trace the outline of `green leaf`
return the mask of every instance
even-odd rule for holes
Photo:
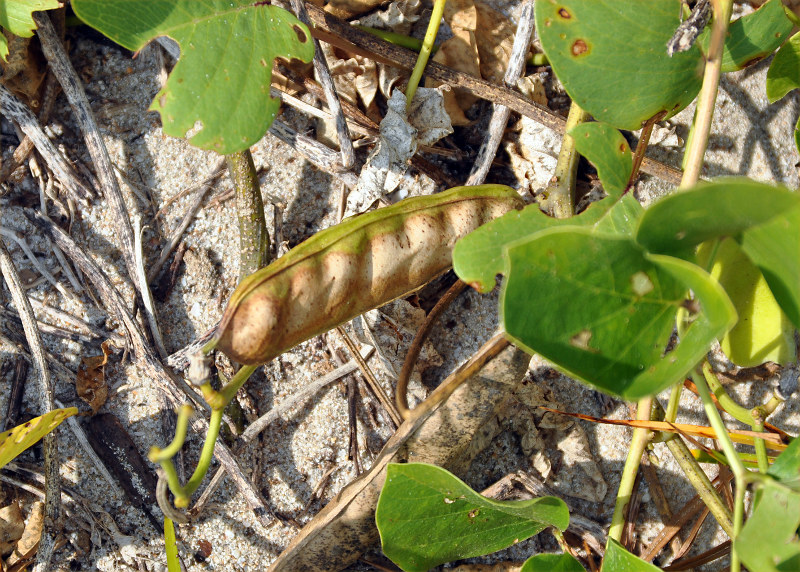
[[[767,473],[782,483],[800,492],[800,439],[794,438],[788,446],[778,457],[769,468]]]
[[[643,122],[663,112],[671,116],[690,103],[699,91],[704,67],[703,57],[697,45],[670,58],[666,52],[666,44],[680,23],[681,0],[627,0],[623,2],[599,2],[595,0],[567,0],[560,2],[535,2],[536,27],[543,48],[556,74],[573,100],[598,120],[607,122],[617,128],[634,130],[641,128]]]
[[[72,407],[63,409],[56,409],[42,416],[33,419],[8,431],[0,433],[0,468],[17,456],[40,440],[43,436],[55,429],[63,420],[79,413],[77,408]]]
[[[380,533],[384,553],[405,571],[425,571],[439,564],[458,559],[491,553],[523,540],[550,526],[563,530],[568,526],[569,514],[565,503],[556,497],[545,497],[523,501],[496,501],[480,496],[456,477],[442,468],[422,463],[389,464],[385,483],[376,508],[376,523]]]
[[[77,16],[129,50],[138,50],[157,36],[169,36],[181,46],[181,56],[164,87],[156,96],[150,108],[161,113],[164,133],[181,138],[199,121],[203,127],[189,139],[193,145],[226,154],[247,149],[262,137],[271,124],[279,108],[279,100],[269,97],[273,60],[278,57],[311,60],[315,51],[309,30],[290,13],[269,3],[244,0],[75,0],[72,4]]]
[[[620,200],[604,213],[604,214],[594,225],[595,231],[628,236],[633,236],[638,225],[638,222],[645,210],[631,193],[622,196]]]
[[[729,26],[724,45],[721,72],[730,72],[740,70],[757,62],[769,55],[783,43],[791,32],[792,28],[792,23],[787,16],[780,0],[770,0],[757,10],[732,22]],[[704,52],[707,52],[710,39],[710,25],[697,40]]]
[[[0,26],[17,36],[24,37],[31,37],[36,27],[32,17],[32,12],[55,9],[59,7],[59,0],[0,0]],[[0,57],[5,61],[9,53],[6,37],[0,32]]]
[[[669,196],[650,207],[642,217],[636,237],[636,241],[652,252],[681,256],[693,261],[695,247],[706,240],[728,236],[736,238],[749,258],[762,272],[773,294],[786,315],[796,327],[800,327],[800,195],[783,188],[741,179],[723,179],[710,183],[700,184],[692,189]]]
[[[520,572],[585,572],[584,568],[575,558],[568,554],[538,554],[528,559],[523,565]]]
[[[773,103],[781,99],[792,90],[800,87],[800,32],[791,37],[778,51],[768,70],[766,80],[766,92],[769,102]]]
[[[660,572],[659,568],[641,559],[627,551],[620,543],[610,537],[606,546],[606,550],[601,569],[601,572]]]
[[[760,500],[734,542],[734,549],[748,569],[760,572],[785,572],[796,571],[800,566],[800,543],[797,536],[797,530],[800,523],[800,494],[771,479],[764,479],[760,492]]]
[[[453,266],[456,273],[462,280],[481,292],[489,292],[494,288],[496,275],[504,273],[506,267],[502,252],[507,245],[545,229],[563,226],[588,226],[595,225],[611,232],[632,233],[636,223],[643,210],[640,204],[631,196],[625,195],[615,203],[613,198],[606,198],[589,205],[585,211],[571,218],[557,219],[544,214],[535,203],[519,211],[513,211],[480,227],[456,243],[453,253]]]
[[[517,344],[548,359],[569,374],[604,391],[632,400],[655,393],[681,379],[702,357],[714,339],[732,325],[735,315],[722,289],[700,268],[678,259],[648,255],[629,237],[607,234],[584,228],[564,227],[543,231],[509,246],[507,250],[507,278],[501,294],[501,318],[508,336]],[[677,311],[684,301],[684,293],[690,288],[696,292],[703,310],[686,333],[680,344],[663,359],[663,353],[672,332]]]
[[[631,151],[627,141],[621,133],[608,124],[601,122],[581,123],[568,132],[573,137],[577,151],[591,162],[597,169],[599,177],[606,192],[613,197],[619,197],[626,189],[633,167],[633,160]]]

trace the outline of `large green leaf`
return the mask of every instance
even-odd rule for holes
[[[679,259],[649,255],[629,237],[602,233],[591,229],[563,227],[543,231],[507,247],[506,279],[501,296],[501,318],[508,336],[517,344],[548,359],[565,372],[602,390],[632,400],[655,393],[681,379],[702,357],[714,339],[732,325],[735,315],[724,292],[702,269]],[[662,357],[673,328],[678,308],[684,304],[685,292],[691,288],[695,293],[702,309],[677,346],[666,357]]]
[[[766,80],[766,94],[770,103],[776,102],[792,90],[800,87],[800,32],[791,37],[789,41],[781,47],[769,67]]]
[[[79,413],[77,408],[72,407],[63,409],[56,409],[42,416],[33,419],[8,431],[0,433],[0,468],[38,441],[49,432],[53,430],[65,419]]]
[[[0,0],[0,26],[19,37],[31,37],[36,26],[32,16],[32,12],[55,9],[59,7],[59,0]],[[4,35],[0,32],[0,58],[5,60],[9,54],[7,40]]]
[[[699,185],[690,190],[669,196],[650,207],[640,221],[636,240],[651,252],[682,256],[693,260],[694,247],[707,240],[727,236],[736,238],[749,258],[761,271],[783,311],[796,327],[800,327],[800,195],[783,188],[741,179],[725,179]]]
[[[626,195],[614,202],[613,196],[591,204],[584,212],[571,218],[557,219],[544,214],[536,204],[530,205],[519,211],[513,211],[480,227],[459,241],[453,250],[453,264],[456,274],[463,280],[481,292],[490,292],[495,285],[495,276],[505,272],[503,252],[506,245],[546,229],[563,226],[588,226],[595,225],[608,231],[631,234],[638,219],[643,210],[640,204],[630,195]]]
[[[639,129],[645,121],[663,112],[670,116],[689,104],[699,91],[705,62],[697,45],[670,58],[666,52],[666,44],[680,23],[681,0],[627,0],[620,2],[602,2],[595,0],[543,0],[535,3],[536,26],[544,50],[556,74],[573,100],[597,119],[622,129]]]
[[[597,169],[599,177],[606,192],[612,196],[619,197],[626,188],[633,168],[633,160],[631,151],[627,141],[621,133],[608,124],[601,122],[590,122],[577,125],[568,133],[573,137],[577,151],[591,162]]]
[[[81,19],[128,49],[138,50],[155,37],[168,35],[181,46],[181,57],[164,87],[157,95],[150,108],[161,112],[164,133],[182,138],[199,121],[203,126],[189,139],[193,145],[225,154],[246,149],[262,137],[272,122],[279,108],[279,101],[269,97],[273,60],[278,57],[311,61],[314,49],[309,30],[290,13],[268,3],[249,0],[72,0],[73,9]]]
[[[405,571],[425,571],[437,565],[457,559],[481,555],[493,552],[525,539],[550,526],[563,530],[568,526],[569,514],[565,503],[556,497],[545,497],[523,501],[495,501],[481,496],[452,474],[442,468],[422,463],[388,464],[386,480],[376,508],[376,523],[380,533],[384,553]]]
[[[753,64],[769,55],[783,43],[791,32],[793,25],[785,13],[781,0],[769,0],[759,10],[733,21],[729,26],[724,45],[722,61],[722,72],[729,72],[736,71]],[[707,27],[698,41],[706,52],[710,41],[710,27]]]
[[[606,550],[601,569],[601,572],[659,572],[659,568],[641,559],[627,551],[620,543],[610,537],[606,546]]]
[[[797,535],[798,526],[800,526],[800,493],[770,479],[765,479],[759,492],[759,500],[752,513],[734,542],[734,549],[749,570],[761,572],[792,572],[800,569],[800,542]]]

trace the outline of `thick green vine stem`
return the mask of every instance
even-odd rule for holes
[[[409,108],[413,99],[420,82],[429,58],[433,50],[434,42],[436,38],[444,12],[446,0],[434,0],[434,4],[424,40],[406,89],[407,108]]]
[[[557,218],[567,218],[574,215],[576,177],[578,164],[580,156],[575,148],[574,139],[568,133],[572,128],[588,120],[590,116],[573,101],[570,107],[558,159],[553,177],[544,192],[539,195],[538,200],[541,209]]]
[[[260,188],[252,155],[248,149],[225,156],[235,193],[237,210],[239,222],[240,248],[239,282],[269,262],[269,238],[265,221],[263,203]]]

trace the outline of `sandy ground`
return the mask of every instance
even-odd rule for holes
[[[121,172],[130,211],[139,214],[147,227],[144,241],[146,258],[152,262],[195,196],[179,198],[158,219],[153,216],[170,198],[204,180],[218,158],[162,133],[158,116],[146,109],[159,87],[155,59],[147,52],[135,60],[114,45],[84,37],[73,42],[72,60],[87,82],[88,93],[113,160]],[[271,509],[303,525],[356,474],[347,458],[348,426],[344,385],[336,382],[266,430],[258,442],[242,452],[242,460],[257,488],[268,498]],[[795,96],[769,106],[763,91],[765,63],[723,79],[704,176],[741,175],[798,186],[798,156],[791,137],[799,110]],[[65,483],[115,520],[122,537],[88,529],[81,512],[72,512],[66,522],[66,542],[55,560],[60,570],[166,570],[162,539],[138,508],[131,507],[119,489],[103,480],[65,426],[59,431]],[[235,283],[238,263],[236,224],[231,203],[214,204],[208,200],[230,187],[224,176],[213,190],[184,237],[188,249],[178,281],[168,299],[157,308],[168,352],[183,347],[216,322]],[[277,521],[267,529],[261,526],[227,480],[203,515],[179,529],[181,555],[189,570],[259,570],[271,562],[297,531]],[[286,146],[268,135],[254,150],[257,165],[265,170],[262,189],[271,233],[275,214],[279,217],[284,241],[290,246],[335,222],[340,190],[339,184],[298,157]],[[165,413],[152,381],[124,360],[122,350],[115,351],[106,372],[112,391],[102,411],[113,413],[126,426],[141,453],[172,438],[163,428]],[[245,406],[250,415],[260,415],[282,402],[300,387],[337,367],[328,347],[345,348],[335,332],[301,345],[265,366],[263,375],[246,386]],[[433,383],[474,352],[496,326],[496,294],[485,296],[469,293],[457,302],[437,327],[431,340],[445,363],[426,372],[425,381]],[[620,472],[627,452],[629,433],[624,429],[584,424],[597,465],[607,481],[609,493],[599,502],[574,501],[585,515],[604,524],[610,519]],[[119,285],[123,265],[114,240],[113,222],[103,200],[96,198],[88,208],[81,207],[73,232]],[[470,480],[476,488],[487,486],[511,470],[528,468],[513,435],[503,434],[482,454]],[[554,399],[570,411],[602,416],[604,404],[593,391],[555,374],[546,381]],[[368,402],[360,409],[359,446],[367,466],[390,433],[385,415]],[[693,494],[660,444],[654,452],[669,500],[675,510]],[[29,295],[102,326],[105,318],[84,295],[82,303],[69,303],[45,285],[32,288]],[[65,103],[60,98],[52,128],[73,158],[90,163]],[[82,356],[99,354],[99,339],[89,345],[48,339],[50,350],[74,371]],[[2,199],[2,224],[25,231],[26,223],[8,205],[10,195],[35,192],[29,180]],[[795,435],[800,428],[795,401],[778,410],[772,421]],[[641,520],[646,544],[659,521],[645,488]],[[64,404],[81,406],[70,379],[56,372],[58,397]],[[500,559],[523,560],[541,543],[534,538],[500,554]],[[663,184],[648,178],[636,190],[646,203],[667,191]],[[656,145],[651,154],[674,165],[680,160],[680,149]],[[697,403],[686,397],[680,420],[699,421]],[[684,138],[692,110],[687,110],[671,121]],[[743,388],[747,404],[756,405],[765,388]],[[10,376],[0,378],[0,410],[5,411]],[[706,544],[718,533],[715,525],[706,524],[700,538]],[[303,118],[289,111],[293,124],[301,130],[313,127]],[[615,403],[611,417],[628,417],[627,405]],[[27,228],[30,241],[38,253],[48,250]],[[26,403],[35,403],[34,382],[29,382]],[[315,497],[317,486],[330,469],[330,478]],[[7,359],[14,350],[6,345],[0,357]],[[22,269],[29,266],[16,251],[15,257]],[[13,149],[13,142],[5,138],[2,151]],[[570,487],[590,487],[579,480]],[[190,450],[187,472],[194,466]],[[199,437],[189,439],[195,451]]]

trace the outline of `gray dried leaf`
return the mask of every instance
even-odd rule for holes
[[[407,169],[409,161],[417,151],[418,145],[430,145],[452,132],[450,119],[444,108],[442,93],[437,89],[419,88],[410,109],[406,113],[406,96],[396,89],[388,102],[387,112],[380,125],[380,139],[361,172],[356,189],[348,197],[345,216],[350,216],[364,212],[381,198],[398,188]]]

